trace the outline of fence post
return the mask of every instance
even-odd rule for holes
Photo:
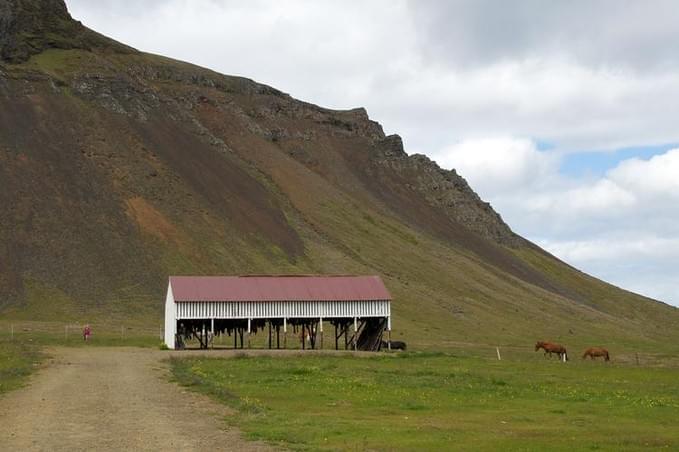
[[[68,338],[68,325],[65,325],[65,340],[69,339]]]
[[[496,347],[497,357],[499,362],[501,359],[501,357],[499,347]]]
[[[11,324],[11,341],[13,341],[14,337],[14,326],[15,325]]]
[[[124,326],[121,326],[121,339],[124,339]]]

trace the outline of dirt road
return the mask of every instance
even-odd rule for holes
[[[32,378],[29,386],[0,398],[0,449],[9,451],[20,450],[183,450],[267,450],[266,445],[244,441],[237,430],[225,426],[224,417],[236,415],[227,408],[204,397],[187,391],[167,380],[168,370],[162,360],[169,355],[158,350],[127,348],[80,347],[48,350],[52,357],[45,368]]]

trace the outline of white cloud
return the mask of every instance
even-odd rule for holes
[[[558,171],[558,161],[555,155],[538,151],[531,140],[510,138],[498,138],[472,139],[461,141],[438,152],[435,156],[438,163],[445,167],[454,168],[470,180],[475,188],[485,194],[500,193],[509,190],[518,190],[533,189],[541,185]]]
[[[606,262],[623,260],[634,261],[651,258],[666,259],[679,259],[679,238],[661,238],[646,235],[643,230],[629,236],[615,236],[615,232],[599,239],[568,241],[558,241],[544,240],[539,243],[544,247],[567,261],[584,263],[589,262]]]
[[[679,305],[679,288],[675,279],[679,265],[679,236],[676,226],[679,222],[679,147],[645,160],[634,158],[625,160],[599,178],[587,180],[564,176],[559,171],[559,161],[555,151],[538,151],[530,140],[505,138],[488,140],[471,140],[445,148],[438,157],[445,167],[456,168],[498,209],[517,232],[532,239],[549,251],[579,268],[619,285]]]
[[[568,262],[572,263],[591,274],[604,280],[638,293],[679,306],[679,293],[676,280],[676,270],[679,266],[679,238],[664,239],[653,235],[653,231],[629,231],[613,238],[602,233],[603,237],[580,241],[538,241],[539,245]]]
[[[588,185],[583,185],[566,191],[559,197],[558,202],[551,206],[554,210],[563,208],[571,210],[580,215],[595,215],[602,214],[610,217],[614,212],[632,207],[636,204],[637,200],[634,194],[609,179],[604,178]]]
[[[647,161],[635,158],[624,161],[617,167],[609,172],[608,177],[618,183],[647,197],[660,196],[679,198],[679,148],[671,150],[664,154],[655,156]]]

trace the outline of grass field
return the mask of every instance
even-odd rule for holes
[[[0,343],[15,344],[23,344],[34,347],[49,346],[122,346],[145,347],[158,347],[161,343],[158,330],[142,329],[132,322],[125,325],[118,324],[90,323],[93,333],[89,341],[85,343],[82,337],[82,330],[83,324],[60,322],[11,321],[0,321]]]
[[[235,408],[239,413],[228,420],[242,429],[249,438],[265,440],[295,449],[373,450],[636,450],[650,448],[679,449],[679,368],[639,367],[626,364],[572,361],[566,364],[545,360],[540,355],[526,353],[524,359],[496,361],[475,357],[430,353],[406,353],[359,359],[351,356],[241,357],[232,359],[194,358],[172,360],[173,375],[180,384],[210,395]]]
[[[0,340],[0,394],[17,388],[26,383],[27,378],[30,374],[40,362],[43,356],[34,345],[1,339]]]

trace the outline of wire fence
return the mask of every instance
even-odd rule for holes
[[[157,327],[140,326],[120,323],[94,322],[90,323],[56,322],[47,322],[12,320],[0,321],[0,339],[14,341],[22,341],[49,344],[74,344],[78,342],[85,342],[84,331],[85,326],[89,325],[91,334],[87,340],[95,343],[115,345],[159,345],[163,340],[163,328],[161,324]]]
[[[140,325],[135,323],[113,322],[92,322],[88,323],[31,321],[19,320],[0,320],[0,341],[19,341],[44,345],[64,345],[75,346],[89,343],[96,345],[157,347],[164,343],[164,331],[162,323],[154,327],[147,324]],[[430,350],[449,352],[459,356],[475,356],[504,361],[547,360],[541,352],[535,353],[533,346],[501,345],[446,341],[439,341],[435,343],[424,343],[408,344],[409,349]],[[611,364],[634,365],[644,367],[679,367],[679,356],[675,353],[653,353],[646,350],[636,350],[630,347],[615,347],[610,350],[611,354]],[[217,348],[233,348],[233,340],[232,336],[218,335],[211,345]],[[256,348],[267,348],[267,334],[251,335],[251,347]],[[289,334],[281,344],[282,348],[301,348],[297,334]],[[85,325],[89,325],[92,334],[88,341],[84,341],[83,332]],[[573,361],[582,362],[580,353],[575,352],[568,357]],[[326,337],[326,344],[321,348],[334,348],[334,341]],[[198,347],[196,340],[188,344],[192,347]]]

